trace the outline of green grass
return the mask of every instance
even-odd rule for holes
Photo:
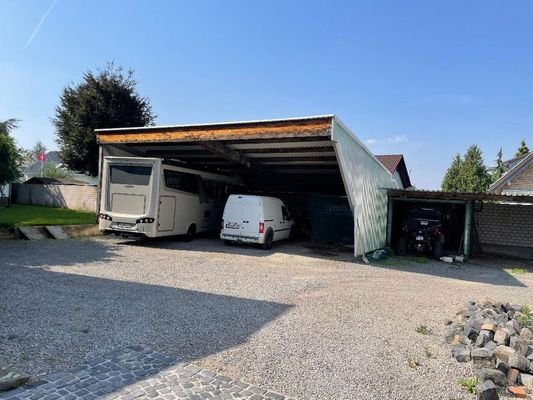
[[[464,378],[459,380],[459,384],[469,393],[474,394],[476,393],[476,386],[479,382],[477,378],[473,377],[469,377],[471,378]]]
[[[28,226],[43,225],[68,225],[91,224],[96,223],[96,214],[91,212],[65,209],[26,205],[14,205],[7,208],[0,208],[0,227]]]
[[[415,329],[416,332],[424,335],[428,335],[430,332],[427,326],[425,325],[418,325]]]
[[[505,268],[504,270],[509,273],[512,274],[518,275],[519,274],[525,274],[528,272],[526,268],[512,267],[514,268]]]
[[[417,265],[422,265],[431,262],[430,258],[419,256],[393,256],[387,257],[377,260],[372,259],[371,257],[367,255],[371,264],[386,266],[401,267],[405,267]]]

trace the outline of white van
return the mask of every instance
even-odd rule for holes
[[[230,195],[226,203],[224,210],[220,238],[228,242],[240,242],[261,244],[264,249],[270,249],[274,241],[292,238],[294,234],[294,222],[288,211],[288,209],[280,199],[272,197],[248,195]]]
[[[134,236],[157,237],[183,235],[190,239],[197,233],[218,229],[224,203],[229,187],[242,184],[240,178],[210,173],[177,166],[158,158],[122,157],[108,157],[104,158],[102,174],[101,199],[99,214],[99,227],[101,231],[124,236]]]

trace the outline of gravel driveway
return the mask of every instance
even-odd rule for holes
[[[456,384],[459,378],[471,375],[471,367],[454,362],[443,339],[445,319],[453,317],[458,308],[470,298],[483,299],[487,298],[520,303],[533,303],[533,273],[512,275],[500,268],[515,266],[513,262],[489,266],[469,264],[457,269],[438,262],[422,263],[398,260],[373,267],[354,262],[349,254],[326,256],[298,244],[278,244],[271,252],[240,246],[226,247],[217,240],[201,239],[188,243],[171,241],[137,242],[101,238],[84,240],[0,241],[0,358],[33,375],[63,370],[116,349],[138,344],[224,374],[301,399],[472,399]],[[420,324],[427,325],[432,333],[423,336],[414,330]]]

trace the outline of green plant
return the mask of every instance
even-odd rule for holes
[[[461,379],[458,381],[461,386],[469,393],[474,394],[476,393],[476,387],[479,382],[477,378],[475,377],[468,377],[470,378],[465,378]]]
[[[533,329],[533,312],[530,306],[525,304],[522,308],[522,315],[518,316],[516,319],[523,327],[527,327],[528,328]]]
[[[427,326],[425,325],[418,325],[415,329],[416,332],[424,335],[428,335],[430,332]]]
[[[510,268],[506,268],[505,271],[509,273],[517,275],[518,274],[524,274],[528,272],[527,269],[523,268],[514,267]]]

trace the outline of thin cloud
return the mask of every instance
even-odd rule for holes
[[[53,0],[51,4],[42,16],[41,18],[33,30],[30,36],[20,52],[19,55],[23,53],[26,49],[32,42],[40,30],[43,24],[59,0]]]
[[[409,141],[407,136],[405,135],[397,135],[397,136],[381,138],[371,138],[366,140],[365,142],[367,145],[386,144],[393,144],[408,143]]]

